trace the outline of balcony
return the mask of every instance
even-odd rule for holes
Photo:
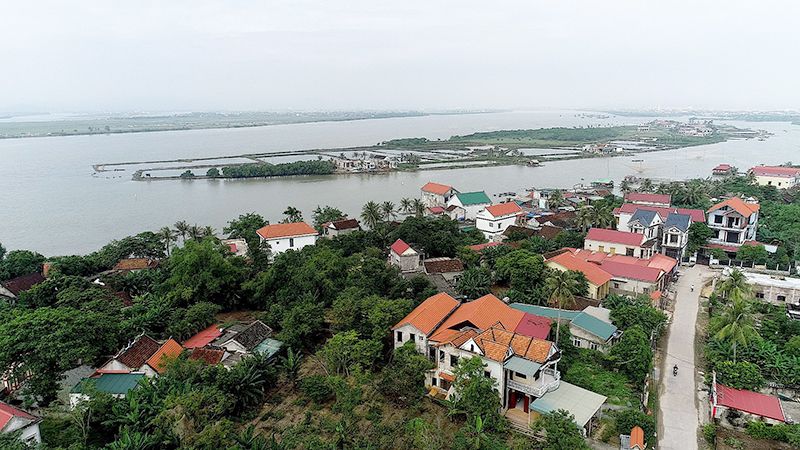
[[[558,389],[560,382],[560,372],[552,369],[544,369],[541,373],[539,379],[536,380],[529,384],[511,380],[507,380],[507,387],[516,391],[531,395],[538,398],[543,396],[547,393]]]

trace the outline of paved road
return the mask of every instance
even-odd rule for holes
[[[697,373],[694,362],[695,327],[699,304],[699,295],[703,280],[711,277],[711,273],[706,266],[697,266],[690,268],[680,268],[681,276],[676,285],[676,298],[672,322],[669,327],[668,341],[661,369],[660,386],[659,449],[686,450],[696,450],[699,419],[699,410],[696,403],[697,395]],[[677,376],[673,376],[672,369],[676,363],[679,368]],[[696,288],[691,291],[692,283]]]

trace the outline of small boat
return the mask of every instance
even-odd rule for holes
[[[613,188],[614,184],[613,180],[607,179],[601,179],[592,182],[592,187],[595,188]]]
[[[641,159],[633,159],[632,162],[642,162],[645,160]]]

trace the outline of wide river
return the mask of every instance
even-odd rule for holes
[[[430,180],[451,185],[462,191],[484,190],[491,196],[499,192],[520,191],[530,187],[568,187],[600,178],[613,178],[618,184],[625,175],[680,179],[709,176],[712,167],[724,162],[745,169],[759,163],[778,164],[794,159],[800,161],[800,127],[785,123],[727,122],[734,125],[767,130],[776,134],[765,141],[739,140],[687,149],[643,154],[635,164],[630,157],[601,158],[552,162],[537,168],[515,166],[422,171],[372,175],[322,176],[243,180],[131,181],[131,172],[93,174],[92,164],[227,155],[275,151],[362,146],[402,137],[444,138],[480,131],[602,124],[639,124],[653,118],[615,117],[604,119],[575,117],[580,111],[527,111],[486,114],[452,115],[281,125],[266,127],[0,140],[0,241],[8,250],[29,249],[46,255],[83,254],[97,250],[111,240],[173,224],[180,220],[221,230],[226,223],[244,213],[255,211],[274,223],[282,219],[282,213],[288,205],[300,208],[308,222],[316,205],[332,205],[357,218],[363,204],[370,200],[399,202],[402,197],[418,197],[420,187]]]

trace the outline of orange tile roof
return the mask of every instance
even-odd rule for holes
[[[145,258],[129,258],[120,260],[118,264],[112,270],[138,270],[150,268],[157,266],[158,262],[151,259]]]
[[[503,359],[495,359],[500,353],[498,346],[505,348],[502,353],[504,358],[508,348],[512,349],[515,355],[540,363],[545,362],[552,346],[552,342],[540,339],[522,335],[506,330],[498,323],[474,338],[475,341],[484,353],[486,357],[499,361],[503,361]]]
[[[758,211],[760,207],[760,204],[745,203],[741,198],[737,197],[732,197],[711,207],[708,211],[709,213],[725,206],[727,206],[731,208],[743,216],[748,217],[753,213]]]
[[[507,202],[509,203],[504,203],[487,207],[486,209],[492,216],[497,217],[515,213],[518,213],[522,211],[521,207],[517,203],[513,202]]]
[[[586,277],[588,281],[597,286],[601,286],[603,285],[612,279],[612,275],[602,269],[597,265],[578,258],[571,253],[565,252],[553,257],[545,262],[553,262],[569,270],[582,272]]]
[[[524,313],[510,307],[493,295],[490,294],[470,302],[462,304],[456,310],[429,339],[437,342],[441,342],[449,337],[453,334],[453,330],[458,331],[457,327],[466,322],[470,323],[476,328],[483,330],[490,327],[497,322],[501,322],[504,327],[515,329],[524,316]]]
[[[453,187],[436,183],[430,182],[423,186],[421,191],[424,191],[444,195],[453,188]]]
[[[459,302],[454,299],[446,293],[441,293],[427,299],[391,329],[394,329],[406,324],[410,324],[426,334],[430,334],[449,314],[459,306]]]
[[[442,378],[451,382],[455,382],[455,379],[453,375],[448,374],[444,372],[440,372],[439,375]]]
[[[499,362],[503,362],[508,352],[509,346],[490,341],[483,341],[483,351],[485,357]]]
[[[637,449],[642,450],[645,448],[644,443],[644,433],[642,428],[636,426],[631,430],[630,439],[630,449]]]
[[[172,358],[178,356],[184,349],[179,343],[172,339],[170,339],[162,345],[160,349],[153,354],[147,362],[147,364],[160,373],[163,373],[166,369],[164,358]]]
[[[476,331],[472,329],[461,331],[453,334],[446,340],[436,345],[437,347],[448,344],[457,347],[459,347],[470,339],[478,335]]]
[[[269,239],[294,236],[314,235],[318,234],[316,230],[305,222],[299,222],[295,223],[268,225],[257,230],[258,234],[265,239]]]
[[[214,324],[199,332],[183,343],[183,346],[188,349],[203,347],[210,343],[222,334],[221,324]]]

